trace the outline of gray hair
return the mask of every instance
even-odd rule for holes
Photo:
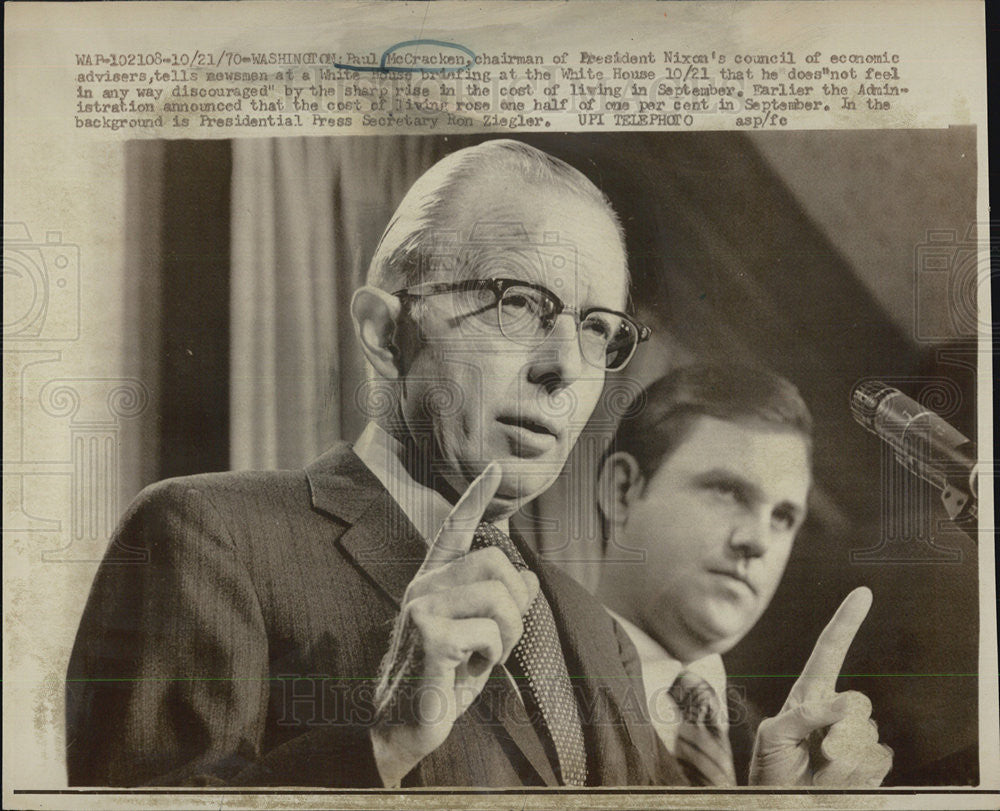
[[[525,143],[508,139],[497,139],[456,151],[436,163],[415,182],[399,205],[383,233],[369,265],[367,283],[388,291],[422,281],[434,254],[432,243],[437,233],[448,230],[450,207],[460,191],[477,177],[494,173],[510,174],[531,185],[545,185],[573,194],[605,211],[616,229],[624,254],[625,236],[620,221],[607,197],[582,173],[565,162]]]

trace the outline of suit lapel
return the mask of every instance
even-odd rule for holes
[[[341,536],[340,543],[355,562],[398,607],[407,587],[418,571],[427,551],[427,546],[400,508],[387,492],[383,491],[372,500],[356,522]]]
[[[399,606],[406,588],[415,575],[426,554],[426,544],[400,507],[374,475],[348,446],[342,444],[327,452],[306,469],[314,508],[347,522],[348,526],[338,540],[340,545],[383,593]]]
[[[749,768],[756,737],[756,731],[763,717],[757,707],[747,698],[745,686],[727,682],[727,702],[729,721],[729,736],[738,783],[745,786],[748,782]]]
[[[534,769],[545,785],[556,786],[560,784],[536,727],[532,724],[522,700],[503,667],[495,666],[480,697],[494,722],[500,722],[507,737],[517,748]]]
[[[339,539],[339,544],[356,564],[397,607],[426,555],[427,545],[403,511],[377,478],[347,445],[337,445],[306,468],[314,508],[346,522],[348,526]],[[494,723],[499,722],[509,740],[513,742],[546,785],[559,785],[541,740],[531,724],[520,698],[502,668],[496,667],[481,698]]]

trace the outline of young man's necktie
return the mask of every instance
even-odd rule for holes
[[[728,738],[721,727],[719,698],[708,683],[689,671],[682,671],[670,689],[670,694],[682,713],[676,743],[675,756],[693,785],[710,786],[732,786],[736,784],[732,753]]]

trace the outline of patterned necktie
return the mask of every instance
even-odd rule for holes
[[[727,736],[719,725],[719,699],[710,685],[702,679],[689,671],[682,671],[670,689],[670,694],[682,713],[678,730],[675,755],[692,785],[709,786],[735,786],[736,782],[731,749]]]
[[[508,668],[525,679],[530,698],[534,700],[555,749],[563,785],[585,785],[587,776],[586,755],[581,722],[551,608],[543,593],[540,591],[523,619],[524,632],[508,660]],[[471,548],[475,550],[494,545],[504,552],[518,571],[528,569],[527,565],[509,537],[490,523],[483,522],[476,528]]]

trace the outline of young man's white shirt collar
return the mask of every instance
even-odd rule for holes
[[[640,659],[644,691],[646,695],[648,709],[654,728],[669,752],[674,753],[680,715],[680,710],[669,694],[669,690],[682,670],[687,670],[701,677],[712,687],[719,699],[720,725],[723,735],[728,734],[728,710],[726,704],[726,673],[724,664],[720,655],[713,654],[690,663],[686,666],[673,657],[655,640],[635,625],[609,609],[605,609],[620,624],[636,648]]]
[[[374,422],[369,422],[353,447],[355,453],[379,480],[416,528],[428,546],[432,543],[451,510],[453,506],[439,493],[415,480],[406,469],[401,459],[403,451],[402,443]],[[493,523],[501,531],[509,534],[509,523],[506,518]]]

